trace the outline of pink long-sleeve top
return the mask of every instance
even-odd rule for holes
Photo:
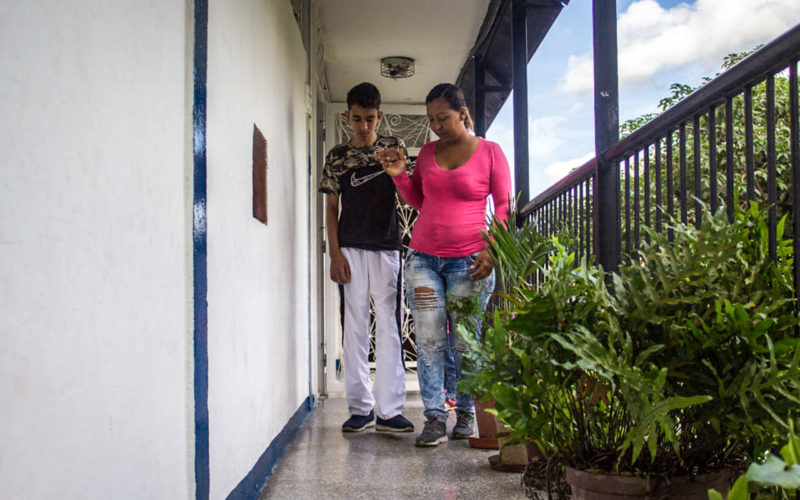
[[[409,177],[406,172],[393,178],[399,192],[408,204],[420,211],[411,235],[410,248],[438,257],[462,257],[481,251],[486,246],[481,233],[487,229],[486,220],[487,197],[492,194],[495,216],[503,220],[508,219],[511,190],[510,173],[508,163],[498,144],[480,138],[480,143],[471,157],[466,163],[452,170],[445,170],[437,164],[434,152],[438,141],[430,142],[423,146],[418,156],[413,174]]]

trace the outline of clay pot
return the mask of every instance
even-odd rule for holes
[[[491,414],[486,412],[485,409],[493,409],[495,403],[493,399],[485,402],[477,400],[475,400],[474,405],[479,437],[484,438],[494,438],[497,432],[496,417]]]
[[[523,472],[531,460],[543,458],[543,455],[534,443],[507,445],[506,442],[507,431],[500,431],[496,435],[500,442],[500,454],[489,457],[489,461],[492,469],[505,472]]]
[[[713,488],[726,495],[730,488],[731,476],[728,472],[717,472],[693,476],[684,476],[673,478],[666,478],[658,476],[643,477],[635,476],[625,476],[581,471],[566,467],[566,479],[572,490],[572,500],[629,500],[654,499],[708,500],[708,489]]]
[[[500,461],[506,465],[519,466],[523,471],[529,460],[527,448],[524,444],[518,444],[510,445],[506,444],[507,431],[499,434],[497,436],[500,440]]]
[[[475,413],[478,432],[478,437],[470,437],[469,442],[472,447],[484,449],[499,449],[499,441],[495,436],[497,432],[497,426],[495,416],[484,411],[487,408],[494,408],[494,400],[490,400],[485,402],[479,401],[479,398],[475,398]]]
[[[528,461],[536,460],[545,458],[544,454],[541,452],[536,444],[532,442],[528,442],[525,446],[527,451]]]

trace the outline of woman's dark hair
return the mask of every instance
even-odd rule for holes
[[[381,99],[380,91],[372,84],[367,82],[364,82],[353,87],[347,94],[347,108],[349,109],[355,104],[367,109],[380,109]]]
[[[436,99],[441,98],[445,100],[453,110],[458,111],[464,108],[466,112],[464,122],[467,129],[474,130],[473,122],[468,109],[463,91],[456,85],[449,83],[440,83],[431,89],[426,98],[425,103],[427,104]]]

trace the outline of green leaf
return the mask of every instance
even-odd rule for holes
[[[781,458],[789,465],[800,465],[800,437],[797,437],[794,433],[794,421],[790,419],[789,424],[790,429],[788,443],[781,448]]]
[[[787,467],[786,463],[773,455],[769,455],[763,464],[751,464],[746,473],[747,480],[765,485],[776,486],[786,489],[795,489],[800,488],[800,465],[792,465]]]
[[[656,456],[657,452],[658,440],[658,435],[654,432],[648,435],[647,440],[648,447],[652,461],[655,461]]]
[[[727,500],[749,500],[748,483],[747,479],[744,474],[735,481],[729,493],[728,492]]]

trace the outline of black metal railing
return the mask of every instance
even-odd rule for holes
[[[520,211],[520,216],[537,226],[540,233],[547,236],[562,234],[569,234],[578,257],[594,255],[595,242],[594,230],[595,226],[593,219],[596,164],[596,159],[592,159],[537,196]]]
[[[734,206],[754,200],[768,207],[770,253],[775,258],[777,218],[785,214],[792,220],[795,263],[800,255],[800,214],[800,189],[800,128],[798,124],[798,62],[800,58],[800,29],[798,25],[692,93],[684,99],[607,150],[603,162],[618,173],[618,183],[597,191],[597,159],[591,160],[536,197],[520,211],[521,217],[534,224],[546,235],[564,232],[571,235],[576,252],[581,256],[597,255],[601,238],[617,238],[620,255],[613,256],[618,264],[626,255],[633,255],[646,236],[643,226],[663,231],[669,218],[700,225],[704,202],[713,212],[724,204],[732,218]],[[597,234],[597,206],[606,197],[618,197],[617,234]],[[795,265],[795,283],[800,285],[800,266]]]

